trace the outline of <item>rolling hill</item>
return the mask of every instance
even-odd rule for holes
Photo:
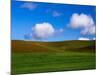
[[[78,41],[80,40],[67,41],[53,42],[43,42],[29,41],[16,40],[12,40],[11,43],[12,47],[10,48],[12,48],[12,52],[57,52],[61,51],[59,52],[70,51],[80,51],[80,52],[84,51],[91,52],[95,52],[95,41]]]
[[[96,67],[96,57],[95,50],[96,52],[95,47],[95,41],[81,41],[77,40],[69,41],[51,42],[44,42],[28,41],[17,40],[13,40],[11,41],[12,55],[12,61],[11,59],[12,63],[11,66],[12,71],[12,75],[20,74],[35,73],[48,72],[65,71],[80,70],[84,70],[95,69]]]

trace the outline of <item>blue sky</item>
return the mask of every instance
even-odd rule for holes
[[[96,15],[95,6],[88,6],[78,5],[60,4],[47,3],[37,2],[32,2],[16,1],[12,1],[11,9],[12,7],[11,14],[11,24],[12,28],[11,35],[12,40],[33,40],[38,41],[36,40],[50,41],[54,41],[71,40],[76,40],[83,39],[90,40],[95,39],[95,35],[96,19]]]

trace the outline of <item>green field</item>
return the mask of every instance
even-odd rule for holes
[[[70,41],[54,42],[36,42],[26,41],[12,40],[12,61],[11,59],[12,63],[12,73],[13,75],[20,74],[35,73],[46,72],[63,71],[81,70],[85,70],[94,69],[96,68],[96,60],[95,56],[96,58],[95,51],[95,41]]]

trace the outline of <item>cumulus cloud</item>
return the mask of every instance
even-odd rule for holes
[[[96,29],[95,26],[92,26],[85,28],[80,32],[85,35],[86,34],[95,34],[96,33]]]
[[[44,40],[48,38],[61,35],[62,32],[63,34],[64,30],[63,28],[57,29],[54,28],[53,25],[47,22],[42,22],[44,23],[38,23],[33,26],[31,30],[32,31],[24,35],[24,39],[27,40],[33,40],[31,39],[35,40],[33,39],[38,40]]]
[[[82,27],[87,27],[93,25],[94,25],[93,18],[92,20],[91,16],[81,13],[83,14],[80,14],[74,13],[72,16],[70,22],[71,20],[70,24],[71,22],[71,27],[75,28]]]
[[[45,22],[44,23],[36,24],[32,29],[33,38],[38,39],[42,39],[47,38],[54,35],[55,31],[55,30],[52,24]]]
[[[21,8],[25,8],[31,10],[33,10],[37,8],[37,4],[34,4],[30,2],[26,3],[25,3],[20,6]]]
[[[82,34],[95,34],[95,24],[92,17],[90,15],[82,14],[84,13],[80,14],[74,13],[71,18],[70,21],[70,23],[71,27],[75,29],[79,28],[83,29],[81,31]]]
[[[91,40],[89,38],[81,37],[79,38],[77,39],[79,40]]]

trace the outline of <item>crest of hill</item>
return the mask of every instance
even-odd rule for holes
[[[34,41],[30,41],[16,40],[12,40],[11,42],[11,46],[12,52],[59,52],[72,51],[76,51],[83,52],[81,51],[86,52],[95,52],[95,40],[86,41],[76,40],[64,41],[50,42],[41,42],[37,41],[39,42]]]

